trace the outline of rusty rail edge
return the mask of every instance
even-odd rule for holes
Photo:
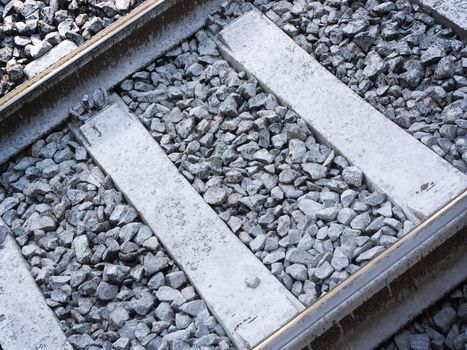
[[[396,332],[405,324],[417,316],[458,285],[467,279],[467,190],[423,222],[397,243],[281,328],[254,348],[254,350],[295,349],[355,349],[362,350],[375,348]]]
[[[147,0],[127,15],[99,33],[81,46],[37,76],[23,84],[0,100],[0,165],[49,131],[61,124],[67,119],[69,109],[79,102],[83,95],[92,93],[97,88],[109,89],[135,71],[143,67],[203,27],[210,12],[220,6],[221,0]]]

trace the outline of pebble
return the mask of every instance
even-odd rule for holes
[[[356,187],[358,187],[362,185],[363,176],[363,172],[357,167],[353,166],[349,166],[349,167],[344,168],[342,172],[342,176],[344,180],[347,184],[352,185]]]
[[[75,255],[79,263],[88,263],[90,260],[92,253],[91,248],[90,250],[88,239],[86,235],[80,235],[82,236],[77,236],[73,241],[73,246]]]
[[[329,262],[325,261],[325,262],[317,267],[314,272],[314,276],[319,279],[322,280],[326,279],[327,278],[331,275],[334,270],[334,269],[330,264]]]
[[[370,248],[371,249],[365,251],[356,257],[355,261],[358,263],[359,262],[370,260],[374,258],[377,255],[385,250],[386,249],[382,246],[377,246]]]
[[[321,210],[323,206],[324,205],[320,203],[310,199],[303,198],[303,199],[298,200],[298,204],[297,207],[305,214],[310,217],[316,217],[317,212]]]
[[[114,285],[104,282],[100,282],[99,285],[96,290],[96,297],[100,300],[104,301],[108,301],[112,300],[117,296],[118,292],[118,286]]]
[[[171,287],[165,286],[163,286],[159,288],[160,289],[156,292],[156,296],[160,301],[165,302],[172,302],[178,298],[182,298],[182,294],[176,289]]]
[[[181,271],[178,271],[167,274],[165,278],[166,278],[168,285],[172,287],[173,288],[177,289],[181,287],[187,283],[187,280],[185,274]]]
[[[327,168],[324,166],[320,164],[312,163],[307,163],[302,165],[303,170],[310,175],[311,179],[313,180],[317,180],[323,178],[325,178],[327,173]]]
[[[110,324],[114,329],[118,329],[122,327],[125,323],[125,322],[129,320],[129,315],[128,311],[124,308],[120,306],[114,310],[110,313],[109,318]]]
[[[336,271],[340,271],[346,268],[350,263],[348,256],[342,252],[342,251],[338,246],[334,251],[333,256],[331,261],[331,265]]]
[[[354,218],[355,218],[356,214],[354,210],[350,208],[343,208],[338,211],[337,220],[340,223],[345,225],[349,225]]]
[[[456,311],[451,307],[445,307],[433,316],[433,321],[435,325],[442,333],[446,333],[449,331],[457,316]]]
[[[328,221],[332,221],[336,219],[338,213],[338,209],[335,207],[328,207],[330,208],[325,208],[320,210],[316,212],[316,217],[323,220]]]
[[[213,187],[208,189],[205,193],[203,197],[208,204],[215,205],[219,205],[223,203],[226,199],[227,198],[227,194],[224,188],[217,187]]]
[[[384,61],[377,52],[373,51],[371,51],[367,56],[367,64],[364,70],[363,71],[363,75],[369,78],[374,78],[380,73],[382,73],[385,68],[385,63]]]
[[[294,163],[301,163],[306,153],[306,147],[304,142],[300,140],[294,139],[293,139],[289,141],[289,157],[291,162]]]
[[[301,264],[292,264],[286,268],[286,272],[293,278],[296,280],[303,281],[307,280],[308,275],[306,266]]]
[[[420,61],[425,64],[436,62],[440,60],[446,53],[444,48],[442,44],[438,42],[434,42],[423,52],[420,58]]]
[[[146,275],[151,276],[169,266],[169,260],[167,257],[161,256],[155,256],[151,254],[149,254],[144,257],[144,271]]]
[[[90,346],[94,345],[94,342],[90,336],[86,334],[79,334],[81,335],[75,334],[77,335],[71,335],[68,339],[71,345],[75,347],[78,350],[86,350],[90,348]]]
[[[245,280],[245,282],[246,286],[253,289],[257,287],[260,283],[260,279],[258,277],[254,276],[255,277],[247,277]]]
[[[119,284],[123,282],[124,278],[126,277],[130,270],[130,268],[126,266],[122,265],[112,265],[110,264],[105,266],[103,273],[103,279],[106,281]]]
[[[187,314],[195,317],[197,316],[206,310],[207,310],[206,304],[201,300],[194,300],[196,301],[191,301],[184,304],[179,307],[181,311],[185,312]]]
[[[410,345],[411,349],[416,350],[429,350],[430,348],[430,341],[429,337],[425,334],[416,334],[414,335],[410,335]]]
[[[350,227],[353,229],[364,231],[366,228],[370,223],[371,221],[370,215],[366,212],[356,216],[352,219],[350,223]]]

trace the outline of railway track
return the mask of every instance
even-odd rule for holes
[[[265,349],[373,349],[381,345],[407,323],[464,282],[467,276],[466,234],[467,180],[462,161],[463,118],[439,122],[439,132],[425,131],[426,121],[400,127],[402,116],[394,119],[376,96],[366,93],[387,74],[389,63],[378,69],[381,44],[360,71],[365,77],[357,87],[327,66],[328,58],[300,38],[303,19],[321,12],[330,17],[332,8],[352,10],[345,2],[310,3],[306,12],[301,3],[188,2],[148,1],[0,100],[0,161],[3,170],[0,187],[0,235],[6,236],[0,262],[5,278],[0,282],[1,348],[154,349],[212,348]],[[422,96],[428,104],[440,96],[445,115],[462,112],[465,86],[457,66],[450,83],[443,83],[444,95],[433,87]],[[370,14],[380,19],[392,12],[396,19],[415,11],[408,2],[384,3]],[[358,22],[364,29],[377,23],[355,5],[356,15],[343,24],[345,36],[354,37]],[[450,31],[419,15],[419,21],[432,26],[449,45],[451,58],[464,43]],[[466,28],[460,16],[450,16],[448,5],[434,14],[463,37]],[[431,54],[438,42],[420,44],[421,56]],[[440,57],[427,60],[427,72],[438,69]],[[455,133],[450,142],[444,132],[448,129]],[[448,141],[449,152],[438,151]],[[398,89],[385,87],[391,97]]]

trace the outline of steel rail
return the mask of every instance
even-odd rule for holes
[[[415,228],[398,242],[338,286],[255,347],[254,350],[293,349],[307,348],[312,349],[373,349],[398,330],[404,324],[415,317],[467,278],[467,190]]]
[[[109,89],[137,70],[145,66],[177,44],[189,37],[204,26],[210,12],[220,6],[221,0],[147,0],[131,12],[102,31],[78,48],[35,77],[0,99],[0,165],[11,157],[54,128],[67,120],[69,109],[78,103],[83,95],[92,93],[97,88]]]

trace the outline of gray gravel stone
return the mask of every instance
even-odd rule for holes
[[[439,61],[446,54],[445,51],[444,46],[439,42],[433,42],[422,54],[420,58],[420,61],[425,64],[426,64]]]
[[[156,296],[160,301],[165,302],[172,302],[178,298],[182,298],[182,295],[177,289],[166,286],[163,286],[159,288],[160,289],[156,292]]]
[[[155,256],[151,254],[149,254],[144,257],[144,271],[146,275],[151,276],[156,273],[166,268],[169,264],[169,260],[167,257],[161,256]]]
[[[327,170],[327,168],[319,164],[313,163],[307,163],[302,165],[302,167],[305,172],[309,174],[312,179],[312,180],[316,180],[327,177],[326,176]]]
[[[110,217],[110,221],[118,225],[124,225],[129,223],[133,221],[137,216],[136,210],[133,208],[126,205],[120,204],[115,207]]]
[[[245,280],[245,282],[246,286],[253,289],[257,287],[260,283],[260,279],[257,277],[253,276],[251,277],[247,277]]]
[[[118,292],[118,286],[110,284],[105,282],[101,282],[97,288],[96,291],[96,295],[98,299],[104,301],[108,301],[112,300],[117,296]]]
[[[410,335],[410,345],[411,349],[418,350],[429,350],[430,348],[430,340],[427,334],[416,334],[414,335]]]
[[[130,268],[126,266],[120,265],[106,265],[104,269],[103,276],[104,280],[109,282],[112,283],[118,283],[116,284],[122,283],[125,277],[126,277],[130,270]]]
[[[333,256],[331,261],[331,265],[336,271],[340,271],[346,268],[350,263],[349,259],[346,254],[343,253],[341,249],[338,246],[334,251]]]
[[[363,172],[358,168],[354,166],[350,166],[343,169],[342,174],[344,180],[347,184],[352,185],[357,187],[361,186],[363,178]]]
[[[208,309],[207,308],[203,300],[195,300],[195,301],[191,301],[184,304],[179,307],[179,309],[187,314],[188,314],[195,317],[197,316],[204,311]]]
[[[89,246],[88,239],[86,235],[80,235],[82,236],[77,236],[73,241],[73,246],[74,250],[77,260],[81,263],[85,263],[89,262],[92,254],[92,252]]]
[[[317,267],[314,272],[314,276],[319,279],[322,280],[323,280],[330,276],[334,270],[334,269],[330,264],[329,262],[325,261],[325,262]]]
[[[159,320],[169,322],[174,318],[174,312],[169,303],[161,302],[157,308],[156,307],[155,314],[156,316]]]
[[[223,203],[226,200],[227,196],[225,189],[218,187],[212,187],[207,190],[203,196],[207,203],[213,205],[219,205]]]
[[[166,279],[169,286],[173,288],[177,289],[186,284],[187,282],[186,276],[185,276],[184,272],[180,271],[176,271],[178,272],[173,272],[166,275]]]
[[[356,216],[351,220],[350,225],[352,229],[361,230],[365,230],[368,225],[370,224],[370,219],[371,221],[370,215],[366,212]]]
[[[304,198],[305,199],[300,199],[298,202],[298,207],[302,212],[308,216],[312,217],[316,217],[317,212],[321,210],[323,206],[322,204],[313,200]]]
[[[365,69],[363,71],[364,76],[368,77],[369,78],[373,78],[375,77],[385,69],[385,63],[384,61],[377,52],[371,51],[367,56],[366,62],[367,61]]]
[[[126,309],[120,306],[114,310],[110,313],[109,320],[110,324],[114,329],[118,329],[122,327],[127,320],[129,320],[129,314]]]
[[[19,198],[15,197],[6,197],[0,204],[0,215],[2,215],[11,209],[15,208],[20,202]]]
[[[336,207],[328,207],[330,208],[325,208],[320,210],[316,213],[316,217],[323,220],[328,221],[332,221],[337,218],[338,210]]]
[[[82,334],[80,335],[73,335],[68,338],[70,344],[74,346],[77,350],[86,350],[90,348],[90,346],[94,344],[94,342],[90,336],[86,334]]]
[[[292,264],[286,268],[286,272],[293,278],[296,280],[303,281],[307,280],[308,275],[306,266],[301,264]]]
[[[295,139],[293,139],[289,141],[289,157],[292,163],[301,163],[305,155],[306,151],[305,143],[303,141]]]
[[[365,251],[356,257],[356,262],[360,262],[370,260],[380,253],[385,250],[385,248],[381,246],[377,246]]]
[[[442,333],[446,333],[449,331],[457,316],[456,311],[451,307],[445,307],[440,311],[433,316],[433,321],[435,325]]]

